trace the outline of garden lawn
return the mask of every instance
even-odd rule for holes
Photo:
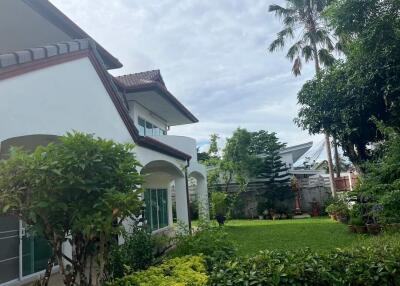
[[[366,235],[360,235],[349,233],[346,225],[333,221],[328,218],[313,218],[311,219],[285,220],[279,220],[275,221],[269,220],[231,220],[226,223],[225,229],[231,239],[235,242],[238,249],[239,255],[252,255],[257,253],[258,251],[267,249],[272,250],[292,250],[309,247],[311,250],[322,251],[328,251],[335,248],[341,248],[348,247],[363,240],[368,239]]]

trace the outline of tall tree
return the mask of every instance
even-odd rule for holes
[[[372,119],[376,119],[399,130],[400,118],[400,2],[396,0],[373,0],[369,1],[351,0],[341,0],[334,3],[327,11],[331,24],[341,39],[346,60],[339,63],[322,72],[304,85],[298,96],[301,108],[296,122],[311,133],[317,133],[327,130],[337,139],[345,154],[361,172],[365,171],[364,163],[372,158],[374,154],[372,146],[384,139],[383,135]]]
[[[275,13],[275,15],[281,18],[285,28],[279,32],[276,39],[269,45],[269,51],[272,52],[283,48],[288,40],[294,40],[298,35],[299,39],[288,49],[287,56],[293,63],[292,71],[296,77],[301,74],[302,63],[301,59],[304,58],[306,62],[311,60],[314,61],[316,74],[321,70],[321,65],[326,66],[332,65],[335,61],[332,52],[336,48],[330,36],[330,32],[322,15],[324,10],[331,1],[327,0],[286,0],[286,8],[275,4],[269,6],[269,11]],[[334,174],[330,141],[329,136],[331,135],[325,130],[325,142],[327,153],[332,196],[335,197],[336,193],[334,182]]]
[[[232,137],[228,138],[225,146],[223,151],[222,162],[223,170],[225,170],[227,182],[226,187],[231,182],[233,178],[239,185],[240,191],[244,191],[246,189],[248,182],[250,178],[254,173],[254,169],[256,165],[257,159],[254,155],[249,152],[249,148],[251,141],[251,133],[246,130],[247,129],[237,128],[233,134]]]
[[[251,133],[252,138],[249,150],[251,154],[260,156],[262,159],[258,166],[255,176],[258,178],[264,179],[265,182],[262,188],[259,189],[259,194],[263,201],[262,204],[267,204],[269,208],[274,208],[278,202],[281,202],[293,196],[293,195],[290,189],[290,177],[288,173],[288,168],[280,156],[280,152],[287,144],[281,143],[274,132],[270,133],[263,130]]]

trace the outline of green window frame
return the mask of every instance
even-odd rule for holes
[[[169,226],[168,217],[168,189],[148,189],[144,192],[145,206],[146,204],[145,213],[145,217],[148,226],[151,231],[157,230]]]

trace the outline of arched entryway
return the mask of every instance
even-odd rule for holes
[[[195,179],[193,180],[189,180],[193,183],[190,184],[190,194],[192,201],[194,197],[198,204],[199,214],[199,218],[205,220],[203,219],[208,220],[209,218],[209,207],[208,198],[207,183],[207,179],[205,173],[198,170],[195,170],[189,173],[189,177]]]
[[[141,173],[144,177],[144,182],[143,187],[145,191],[144,196],[146,207],[145,215],[147,223],[152,231],[160,231],[173,225],[173,214],[172,210],[173,206],[172,195],[172,191],[174,188],[176,194],[175,199],[177,220],[185,224],[189,224],[188,207],[185,173],[180,167],[171,162],[163,160],[156,160],[148,163],[141,169]]]

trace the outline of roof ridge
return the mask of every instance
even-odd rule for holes
[[[155,69],[151,70],[145,71],[140,72],[132,73],[116,76],[115,76],[116,78],[129,76],[136,75],[144,74],[152,72],[157,72],[161,75],[160,69]]]
[[[0,54],[0,69],[16,65],[23,64],[34,61],[52,57],[59,55],[66,54],[79,51],[86,50],[95,46],[95,44],[93,40],[89,38],[84,39],[76,39],[69,41],[65,41],[54,43],[52,43],[36,47],[13,51]]]

